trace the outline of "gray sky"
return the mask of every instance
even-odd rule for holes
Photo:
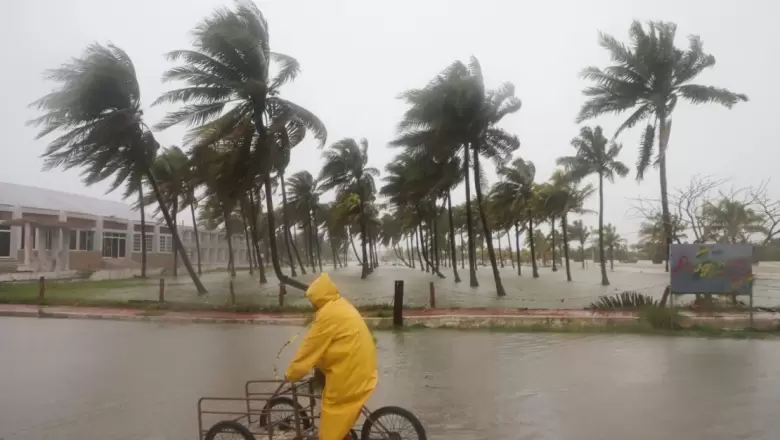
[[[774,107],[780,98],[774,54],[780,53],[780,29],[777,24],[778,7],[769,0],[653,0],[550,0],[546,1],[386,0],[270,0],[257,2],[269,21],[272,49],[295,56],[302,65],[302,76],[283,89],[284,96],[312,110],[326,123],[330,143],[345,137],[368,138],[371,163],[382,170],[396,152],[386,146],[405,107],[395,97],[404,90],[421,86],[454,59],[467,60],[472,53],[480,59],[489,88],[503,81],[512,81],[524,107],[502,125],[519,136],[523,144],[517,154],[536,163],[539,181],[550,177],[556,156],[574,154],[569,142],[579,131],[573,120],[583,100],[581,90],[586,84],[577,74],[588,65],[604,66],[609,62],[606,52],[597,45],[598,29],[625,40],[632,19],[672,21],[678,23],[678,45],[686,44],[685,37],[692,33],[701,35],[706,51],[717,56],[718,65],[700,76],[698,83],[719,85],[748,95],[751,101],[729,110],[714,106],[677,105],[669,151],[669,185],[684,185],[693,172],[734,178],[737,185],[753,184],[772,176],[780,158],[780,131]],[[83,187],[77,172],[42,172],[39,156],[47,143],[34,140],[35,130],[23,124],[37,113],[26,106],[52,88],[40,78],[42,72],[78,55],[89,42],[112,42],[126,50],[135,62],[145,106],[171,86],[160,83],[161,73],[170,66],[162,56],[168,50],[190,48],[188,31],[215,8],[232,2],[213,0],[69,0],[7,1],[0,34],[5,62],[0,78],[5,90],[0,105],[1,151],[0,180],[119,200],[119,193],[103,196],[106,186]],[[605,221],[616,223],[621,234],[633,241],[639,222],[630,216],[628,199],[640,195],[655,196],[660,192],[655,170],[641,185],[634,182],[638,131],[622,134],[622,160],[632,168],[631,176],[606,187]],[[289,173],[305,169],[318,174],[321,154],[311,140],[294,149]],[[185,128],[177,127],[155,134],[163,146],[180,144]],[[170,107],[145,108],[147,123],[156,123]],[[610,135],[621,119],[605,118],[598,121]],[[769,186],[773,195],[780,196],[779,178]],[[587,216],[585,223],[595,227],[596,216]],[[453,200],[460,203],[465,196],[458,190]],[[589,201],[589,208],[598,208],[596,197]]]

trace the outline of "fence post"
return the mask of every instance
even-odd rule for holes
[[[45,294],[45,278],[44,276],[40,276],[39,281],[39,290],[38,294],[39,296],[39,300],[44,300]]]
[[[403,304],[404,282],[403,280],[396,280],[394,284],[394,296],[393,319],[393,327],[403,327]]]
[[[435,310],[436,306],[436,296],[435,287],[433,282],[429,282],[429,290],[430,308]]]
[[[160,303],[164,303],[165,301],[165,282],[164,278],[160,278],[159,283],[159,293],[158,302]]]
[[[283,283],[279,283],[279,308],[284,307],[284,298],[286,294],[286,287]]]

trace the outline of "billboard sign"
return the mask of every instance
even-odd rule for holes
[[[752,245],[744,244],[672,244],[670,252],[671,293],[699,293],[751,295],[753,286],[752,261],[753,256]]]

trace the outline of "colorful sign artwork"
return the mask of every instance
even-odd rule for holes
[[[671,292],[676,293],[703,293],[748,295],[752,293],[753,280],[752,267],[752,246],[741,244],[672,244],[670,254]]]

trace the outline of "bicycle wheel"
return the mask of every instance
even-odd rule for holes
[[[424,428],[418,418],[409,411],[403,408],[391,406],[386,406],[374,411],[366,418],[361,431],[361,440],[427,440],[427,436]]]
[[[207,432],[203,440],[255,440],[254,435],[244,426],[237,422],[231,421],[221,421],[212,426]]]
[[[306,430],[310,428],[312,420],[309,417],[305,409],[297,402],[291,398],[283,396],[278,396],[270,399],[266,404],[260,416],[259,422],[259,426],[264,427],[272,423],[274,430],[285,431],[295,430],[295,413],[297,410],[302,430]]]

